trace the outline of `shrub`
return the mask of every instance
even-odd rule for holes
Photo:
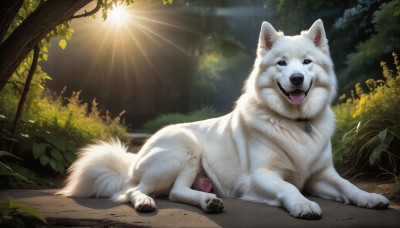
[[[161,115],[150,121],[145,124],[142,130],[146,132],[153,133],[164,127],[172,124],[192,122],[216,117],[223,115],[221,113],[217,112],[214,108],[210,107],[203,107],[202,109],[192,112],[186,115],[185,114],[173,113],[169,113]]]
[[[337,117],[337,131],[333,140],[335,162],[344,167],[349,168],[348,172],[355,173],[366,173],[374,175],[389,174],[399,184],[399,171],[397,166],[400,162],[400,66],[397,55],[393,53],[395,71],[390,69],[385,62],[381,62],[383,79],[378,80],[368,79],[365,84],[369,93],[365,93],[361,84],[357,83],[351,97],[341,96],[341,102],[333,108]]]
[[[9,167],[17,173],[24,174],[29,178],[40,184],[42,180],[29,170],[35,170],[39,176],[46,176],[53,175],[57,173],[62,174],[70,165],[75,159],[76,148],[81,146],[95,139],[103,139],[111,137],[118,137],[124,140],[127,136],[127,130],[122,124],[123,111],[113,119],[107,111],[103,115],[98,108],[98,104],[95,99],[90,106],[80,99],[80,92],[73,92],[70,97],[64,97],[64,91],[57,95],[52,95],[49,91],[41,89],[37,84],[33,86],[32,93],[30,93],[25,105],[23,114],[16,134],[12,135],[7,129],[11,129],[12,121],[17,109],[19,93],[14,91],[9,88],[15,86],[11,83],[6,86],[0,93],[0,105],[5,108],[0,111],[0,129],[2,133],[0,139],[0,151],[8,151],[22,159],[11,158]],[[14,175],[0,181],[0,185],[7,185],[13,187],[20,186],[24,181],[19,177]]]

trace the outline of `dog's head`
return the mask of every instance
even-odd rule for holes
[[[285,116],[292,119],[303,118],[312,118],[324,109],[327,105],[331,103],[336,94],[336,77],[333,70],[333,64],[329,54],[328,40],[327,40],[323,24],[321,20],[317,20],[308,31],[303,31],[300,35],[294,36],[286,36],[281,32],[277,32],[269,22],[263,22],[260,34],[256,59],[254,69],[247,82],[246,93],[251,93],[257,100],[259,104],[264,105],[281,115]]]

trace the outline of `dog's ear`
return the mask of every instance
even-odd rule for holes
[[[262,24],[260,33],[258,47],[259,51],[264,50],[270,50],[272,47],[274,43],[278,38],[280,34],[280,33],[277,32],[270,23],[264,21]]]
[[[316,20],[307,32],[305,32],[306,37],[308,37],[314,43],[316,47],[320,48],[323,52],[328,53],[329,53],[328,41],[326,37],[325,31],[323,23],[321,19],[317,19],[319,20]]]

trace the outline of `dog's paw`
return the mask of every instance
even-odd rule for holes
[[[147,197],[141,197],[136,199],[134,206],[135,209],[139,212],[144,213],[148,213],[152,212],[156,210],[156,206],[154,201],[151,197]]]
[[[220,213],[223,211],[224,207],[222,200],[218,198],[211,198],[211,199],[204,200],[206,201],[201,205],[202,207],[204,212],[207,213],[211,214]]]
[[[305,199],[299,200],[291,205],[291,208],[288,208],[290,215],[296,218],[304,219],[309,220],[316,220],[321,218],[322,216],[322,212],[318,204],[312,201],[308,200],[304,198]]]
[[[363,194],[359,194],[357,197],[355,204],[360,207],[375,209],[383,209],[388,207],[390,203],[390,201],[385,197],[379,194],[373,193],[365,193]]]

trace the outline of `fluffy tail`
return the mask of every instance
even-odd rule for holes
[[[64,188],[56,193],[67,196],[82,197],[89,197],[93,196],[98,197],[111,197],[122,189],[124,182],[128,180],[128,169],[130,165],[135,159],[136,154],[128,153],[125,146],[118,140],[111,140],[108,142],[98,141],[96,144],[90,145],[80,150],[78,159],[71,166],[68,171],[69,175]]]

